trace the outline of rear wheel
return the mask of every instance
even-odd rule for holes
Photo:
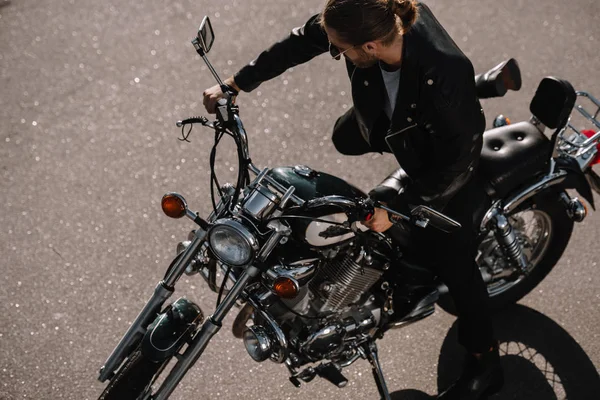
[[[162,362],[156,363],[149,360],[143,356],[139,347],[131,355],[117,374],[112,379],[104,391],[99,398],[99,400],[143,400],[149,397],[151,386],[154,381],[168,362],[168,360]]]
[[[567,215],[565,209],[559,202],[557,193],[553,192],[535,197],[525,205],[509,215],[509,221],[516,232],[525,254],[530,262],[527,275],[518,277],[510,276],[512,268],[491,231],[479,244],[476,260],[483,275],[492,277],[491,281],[487,283],[487,288],[490,298],[489,302],[491,311],[497,311],[509,305],[517,302],[537,286],[548,274],[560,259],[569,242],[573,228],[574,223]],[[443,309],[452,314],[456,315],[456,310],[450,295],[443,295],[438,302]]]

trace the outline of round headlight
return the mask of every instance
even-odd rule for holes
[[[243,225],[235,220],[224,219],[216,221],[208,234],[210,247],[215,256],[223,263],[234,266],[242,266],[248,264],[253,259],[254,255],[258,248],[258,243],[254,235]]]

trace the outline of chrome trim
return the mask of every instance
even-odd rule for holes
[[[279,198],[265,186],[259,185],[245,198],[242,207],[245,212],[256,219],[263,220],[269,217],[276,208]]]
[[[568,216],[575,222],[582,222],[586,218],[587,214],[587,210],[584,205],[577,197],[571,198],[567,193],[563,191],[560,195],[561,202],[565,208]]]
[[[352,200],[342,196],[336,195],[331,195],[309,200],[306,204],[307,207],[316,207],[328,205],[334,205],[343,207],[354,208],[357,206],[356,202]]]
[[[269,222],[267,226],[273,231],[268,239],[261,249],[258,255],[258,259],[264,262],[275,248],[280,243],[282,239],[287,238],[291,233],[291,229],[280,221],[274,220]]]
[[[254,325],[245,329],[243,335],[243,342],[247,352],[254,361],[261,362],[270,358],[274,351],[271,338],[269,332],[262,325]],[[258,345],[258,351],[254,352],[250,350],[250,340],[254,340]]]
[[[484,216],[480,224],[480,231],[483,232],[489,230],[489,224],[498,212],[499,213],[501,208],[502,208],[500,199],[499,201],[494,202],[490,208],[488,210]]]
[[[348,367],[361,357],[361,356],[360,352],[357,351],[351,358],[342,363],[338,363],[338,365],[342,368]]]
[[[260,304],[253,296],[249,296],[247,300],[252,306],[268,324],[277,338],[279,349],[274,349],[275,359],[271,358],[272,361],[279,363],[283,363],[287,357],[288,353],[288,346],[287,341],[285,335],[279,326],[274,320],[267,312],[263,310]]]
[[[585,97],[592,101],[598,108],[597,109],[593,116],[586,110],[580,105],[577,105],[576,108],[581,114],[593,123],[596,127],[600,129],[600,122],[596,119],[600,111],[600,101],[595,98],[590,94],[586,92],[582,91],[576,92],[577,96]],[[598,134],[595,135],[598,136]]]
[[[527,273],[529,264],[529,261],[523,252],[523,248],[517,237],[516,232],[505,215],[501,213],[497,213],[493,221],[493,227],[494,235],[498,244],[500,245],[506,257],[513,262],[516,263],[519,268],[523,273]]]
[[[318,260],[317,258],[309,260],[303,260],[301,265],[296,265],[292,264],[286,265],[277,265],[267,271],[267,275],[273,280],[279,277],[287,277],[295,281],[302,286],[308,283],[312,279],[317,268]]]
[[[562,183],[567,177],[567,172],[563,170],[560,170],[553,174],[545,176],[542,180],[534,184],[508,199],[502,210],[504,214],[509,214],[513,211],[526,200],[548,188],[549,187]]]
[[[305,165],[297,165],[293,167],[293,172],[297,174],[298,175],[309,178],[313,176],[313,175],[316,171],[313,170],[309,167]]]
[[[529,123],[530,123],[537,128],[539,132],[543,134],[545,132],[546,126],[536,117],[532,115],[530,118]]]
[[[278,191],[283,194],[287,193],[287,191],[291,188],[287,188],[282,185],[269,176],[268,175],[264,177],[264,181],[268,182],[268,184]],[[304,205],[305,201],[295,195],[291,194],[290,193],[289,198],[294,204],[299,206]],[[248,166],[249,171],[259,176],[260,171],[254,164],[250,163]],[[283,198],[281,203],[283,205]]]

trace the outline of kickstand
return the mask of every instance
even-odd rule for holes
[[[369,342],[364,345],[363,348],[366,356],[372,367],[372,372],[379,392],[382,400],[391,400],[391,398],[386,384],[378,357],[378,351],[375,342]]]

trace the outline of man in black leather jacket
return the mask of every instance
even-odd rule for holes
[[[376,199],[394,204],[425,204],[442,211],[462,224],[463,228],[454,235],[443,235],[429,228],[413,233],[414,249],[448,286],[459,313],[459,340],[469,353],[465,370],[457,383],[439,397],[445,399],[478,399],[496,391],[502,386],[503,378],[487,305],[487,291],[474,260],[474,236],[471,230],[474,209],[473,198],[475,186],[471,178],[478,165],[485,122],[484,114],[476,94],[473,66],[439,23],[426,5],[412,0],[328,0],[323,12],[310,18],[303,26],[292,30],[289,36],[263,52],[253,61],[224,82],[239,90],[248,92],[292,67],[328,51],[336,59],[344,57],[352,88],[353,107],[337,120],[333,133],[333,141],[337,150],[346,155],[360,155],[369,152],[392,152],[402,167],[369,194]],[[387,212],[377,208],[375,216],[368,224],[371,229],[382,232],[392,227]],[[215,103],[222,94],[218,85],[204,91],[204,104],[209,112],[214,112]]]

